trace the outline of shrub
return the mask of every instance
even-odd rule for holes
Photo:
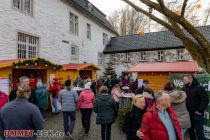
[[[124,122],[125,116],[128,111],[130,111],[131,107],[131,101],[132,100],[128,99],[126,100],[125,100],[123,105],[121,106],[119,110],[118,115],[117,121],[118,121],[121,128],[122,128]]]

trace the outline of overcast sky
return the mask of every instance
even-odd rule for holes
[[[124,2],[121,0],[88,0],[92,3],[99,9],[108,16],[115,10],[119,9],[125,6],[126,6],[125,2]],[[200,0],[202,5],[202,8],[204,8],[209,1],[210,0]]]
[[[88,0],[92,3],[99,9],[108,16],[109,14],[110,16],[110,12],[111,14],[114,10],[119,9],[126,5],[122,0]]]

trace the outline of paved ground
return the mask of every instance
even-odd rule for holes
[[[92,115],[91,126],[91,130],[90,130],[88,138],[84,138],[84,130],[82,129],[81,120],[81,113],[79,112],[77,112],[77,116],[76,123],[73,135],[74,139],[75,140],[101,140],[100,135],[100,126],[99,126],[95,124],[96,115],[94,112]],[[54,130],[54,132],[59,131],[63,133],[63,120],[61,112],[59,115],[53,115],[50,113],[46,113],[47,119],[45,123],[45,130]],[[112,140],[125,140],[126,138],[126,137],[123,132],[122,132],[120,127],[119,127],[117,123],[114,123],[112,127]],[[67,140],[67,138],[63,137],[53,137],[55,138],[49,137],[43,137],[38,139],[39,140]]]

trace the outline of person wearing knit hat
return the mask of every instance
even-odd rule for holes
[[[79,100],[78,95],[76,91],[71,89],[71,83],[68,79],[65,83],[65,88],[62,90],[60,92],[58,96],[58,101],[61,103],[62,107],[63,117],[64,123],[64,129],[66,137],[71,137],[69,138],[73,139],[72,134],[74,129],[76,117],[76,104]],[[69,122],[70,120],[70,124],[69,126]]]
[[[59,82],[58,78],[53,78],[53,83],[58,84],[59,84]]]
[[[91,82],[87,82],[84,87],[86,89],[92,89],[90,88],[91,86]]]
[[[85,136],[89,136],[88,135],[90,128],[90,124],[91,116],[95,100],[95,98],[94,94],[91,89],[91,82],[87,82],[85,85],[85,87],[84,91],[81,92],[79,98],[79,102],[77,106],[79,107],[82,115],[81,119],[82,121],[82,125],[85,130]]]

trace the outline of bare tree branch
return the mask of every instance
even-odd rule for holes
[[[205,38],[203,34],[201,34],[199,30],[193,26],[190,22],[185,19],[185,18],[178,15],[169,9],[165,7],[163,11],[160,6],[160,5],[156,3],[151,1],[152,0],[138,0],[140,1],[148,6],[153,8],[155,9],[166,16],[167,17],[169,17],[180,24],[181,26],[185,28],[185,30],[191,34],[201,46],[202,47],[204,48],[202,49],[206,49],[205,51],[208,51],[210,53],[209,50],[207,50],[207,45],[209,43],[207,39]]]
[[[187,4],[188,0],[184,0],[182,7],[181,14],[182,17],[184,17],[185,11]]]
[[[123,1],[130,5],[131,6],[137,11],[142,13],[150,18],[158,23],[159,23],[164,26],[170,29],[174,28],[171,26],[171,25],[164,21],[159,18],[158,18],[150,13],[139,7],[132,2],[128,0],[121,0]]]
[[[164,6],[164,1],[162,0],[156,0],[159,2],[157,3],[150,0],[138,0],[141,2],[148,6],[148,7],[153,8],[163,15],[167,18],[168,18],[171,25],[168,23],[150,13],[139,7],[133,3],[128,0],[122,0],[131,6],[137,11],[142,13],[149,17],[149,18],[162,25],[172,32],[177,37],[181,40],[184,45],[192,55],[194,59],[198,61],[209,73],[210,71],[210,44],[207,39],[201,32],[186,19],[182,16],[177,14],[171,10]],[[188,35],[184,34],[180,26],[182,26],[194,39],[188,37]],[[184,5],[185,9],[186,7],[184,3]],[[196,42],[194,40],[195,38]]]

